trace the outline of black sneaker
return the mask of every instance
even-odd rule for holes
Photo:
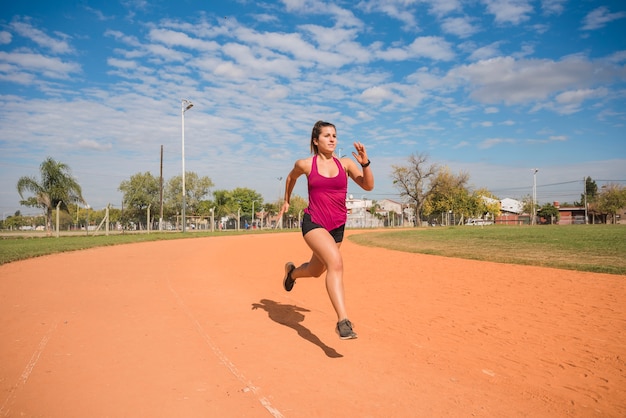
[[[345,319],[337,323],[336,332],[338,333],[340,338],[345,340],[348,339],[353,339],[357,338],[357,334],[353,331],[351,322],[347,319]]]
[[[285,276],[283,282],[284,289],[288,292],[291,291],[295,283],[295,278],[294,280],[291,276],[292,271],[295,269],[295,265],[291,262],[289,262],[285,264]]]

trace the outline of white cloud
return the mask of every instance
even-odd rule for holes
[[[212,65],[213,74],[222,77],[226,79],[237,79],[241,80],[245,79],[248,75],[247,71],[231,62],[221,62],[213,67]],[[210,75],[206,78],[212,78]],[[202,68],[202,66],[199,67]]]
[[[12,40],[12,36],[10,32],[6,31],[0,31],[0,44],[10,44]]]
[[[152,59],[157,58],[160,60],[167,62],[184,62],[188,60],[191,56],[183,52],[157,44],[149,44],[144,47],[146,51]]]
[[[191,50],[204,51],[214,51],[219,49],[219,44],[213,41],[208,42],[203,40],[196,39],[191,37],[185,33],[167,29],[154,28],[149,31],[148,38],[155,42],[159,42],[170,47],[181,46]]]
[[[282,2],[286,7],[286,11],[303,14],[311,14],[328,16],[334,20],[337,27],[358,27],[362,26],[362,22],[357,18],[356,18],[351,10],[337,6],[336,4],[323,2],[316,0],[282,0]]]
[[[617,64],[626,61],[626,50],[622,50],[613,53],[607,57],[607,60],[612,63]]]
[[[274,15],[265,13],[261,13],[257,14],[252,14],[252,17],[257,21],[266,23],[273,22],[278,22],[278,17]]]
[[[95,150],[104,151],[109,150],[112,148],[112,144],[108,143],[102,144],[94,140],[87,139],[83,139],[83,140],[78,141],[77,146],[80,148]]]
[[[529,19],[529,15],[533,10],[531,5],[528,0],[482,0],[487,9],[488,13],[493,14],[497,23],[502,24],[510,23],[511,24],[517,25]]]
[[[425,90],[430,90],[442,88],[446,88],[446,80],[442,77],[428,68],[424,67],[419,69],[412,74],[407,77],[407,81],[416,85]]]
[[[301,11],[305,10],[305,5],[309,4],[313,4],[314,3],[308,0],[281,0],[282,2],[285,6],[287,11]],[[314,2],[318,5],[319,5],[319,2]]]
[[[500,45],[500,41],[494,42],[490,44],[476,49],[470,54],[469,59],[472,61],[479,61],[484,60],[502,55],[499,49]]]
[[[82,70],[78,64],[71,62],[65,62],[55,57],[49,57],[34,53],[21,52],[19,53],[8,53],[0,50],[0,65],[11,64],[10,66],[4,66],[5,69],[10,69],[9,72],[26,72],[39,74],[45,77],[57,79],[67,79],[72,74],[78,73]]]
[[[453,13],[454,12],[462,13],[462,3],[458,0],[425,0],[430,6],[430,12],[438,16],[441,16]]]
[[[541,5],[545,15],[560,15],[564,10],[564,4],[569,0],[542,0]]]
[[[426,57],[434,60],[449,61],[453,59],[455,55],[452,48],[451,44],[444,40],[443,38],[434,36],[417,37],[408,48],[411,56],[418,57]]]
[[[575,113],[581,110],[582,104],[584,101],[589,100],[606,97],[609,91],[603,87],[598,89],[582,89],[566,91],[555,96],[555,103],[552,107],[560,114],[570,114]]]
[[[138,40],[135,36],[125,35],[123,32],[114,30],[106,30],[104,34],[105,36],[113,38],[125,44],[126,45],[136,47],[140,46],[140,42]]]
[[[138,65],[135,61],[129,60],[123,60],[114,58],[110,58],[106,60],[109,66],[124,70],[135,69],[139,66]]]
[[[366,89],[361,95],[361,97],[364,101],[372,103],[379,103],[385,100],[389,100],[394,97],[393,93],[388,89],[380,86],[377,86]]]
[[[45,48],[56,54],[64,54],[73,52],[73,48],[63,39],[56,39],[48,35],[41,30],[33,27],[31,24],[26,21],[14,21],[8,26],[13,30],[20,35],[31,40],[41,47]],[[58,34],[61,36],[65,37],[65,35]]]
[[[400,1],[394,0],[382,2],[377,0],[371,0],[369,1],[362,1],[359,3],[359,7],[368,13],[382,13],[390,17],[398,20],[404,24],[404,28],[408,30],[417,30],[418,25],[415,19],[413,11],[407,8],[411,6],[413,2]]]
[[[455,35],[461,38],[466,38],[471,36],[478,32],[479,29],[472,24],[472,18],[468,17],[451,17],[443,20],[441,25],[443,30],[448,33]]]
[[[582,30],[593,30],[598,29],[604,27],[608,23],[626,17],[626,12],[611,13],[606,6],[601,6],[586,15],[583,21],[583,25]]]
[[[554,95],[569,89],[578,90],[589,88],[590,84],[603,79],[610,79],[618,75],[618,71],[606,66],[600,61],[592,62],[580,56],[572,56],[559,61],[555,61],[544,59],[534,59],[516,60],[511,57],[500,57],[458,67],[450,71],[447,78],[451,80],[461,80],[468,85],[471,90],[470,96],[483,103],[491,103],[522,104],[545,100]],[[565,94],[564,99],[570,97]]]
[[[516,142],[514,139],[508,138],[489,138],[481,142],[478,146],[481,149],[488,149],[500,144],[513,144]]]
[[[555,99],[559,104],[576,104],[588,99],[592,98],[603,97],[607,95],[608,93],[607,89],[603,88],[598,89],[583,89],[568,91],[558,94]]]
[[[418,58],[427,58],[436,61],[449,61],[454,59],[455,55],[451,44],[440,37],[431,36],[427,37],[417,37],[409,46],[391,47],[387,49],[381,49],[381,43],[376,43],[372,45],[373,53],[375,58],[387,61],[403,61]]]

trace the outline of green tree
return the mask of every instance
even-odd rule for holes
[[[602,189],[598,196],[597,202],[599,211],[612,217],[613,223],[617,223],[616,220],[618,211],[626,207],[626,187],[620,185],[615,183],[610,183],[602,187]]]
[[[71,209],[70,211],[69,207],[67,212],[63,211],[59,211],[59,229],[62,230],[69,230],[73,224],[73,219],[71,213]],[[53,212],[53,218],[56,219],[56,208]]]
[[[238,202],[234,199],[231,191],[225,190],[217,190],[213,192],[214,200],[215,211],[215,215],[218,219],[222,217],[229,216],[233,216],[237,211],[238,206]]]
[[[449,168],[444,166],[439,169],[433,180],[434,187],[424,203],[423,210],[424,215],[439,215],[451,211],[456,215],[460,215],[459,223],[465,217],[469,216],[474,212],[478,202],[471,196],[467,187],[467,183],[469,180],[469,174],[462,172],[457,175],[450,172]]]
[[[530,215],[531,219],[534,212],[536,215],[536,210],[540,207],[534,201],[533,203],[533,199],[531,195],[525,195],[521,200],[523,213]],[[531,220],[531,225],[532,223],[532,219]]]
[[[146,219],[148,206],[150,206],[152,213],[158,213],[160,201],[160,181],[149,172],[133,174],[129,180],[122,181],[118,189],[123,193],[123,204],[124,208],[122,218],[122,222],[126,224],[133,222],[142,225]]]
[[[259,212],[264,203],[262,195],[255,191],[251,189],[247,188],[237,188],[231,191],[231,195],[233,200],[238,203],[240,209],[240,213],[244,219],[252,221],[252,204],[254,201],[254,208],[255,212]]]
[[[392,165],[392,180],[394,185],[400,192],[400,196],[414,206],[414,210],[417,217],[415,225],[417,226],[421,225],[422,209],[425,202],[431,194],[437,188],[436,177],[439,170],[437,164],[428,164],[428,155],[421,153],[415,153],[408,157],[408,165],[402,166]]]
[[[486,215],[490,215],[495,218],[497,216],[501,213],[500,199],[488,190],[484,188],[481,188],[474,191],[473,195],[478,201],[476,206],[475,211],[471,216],[478,217],[483,217]]]
[[[70,203],[84,202],[81,188],[77,181],[72,177],[70,167],[49,157],[40,164],[40,171],[41,179],[39,180],[33,177],[22,177],[18,180],[17,189],[21,199],[20,204],[25,206],[42,208],[45,215],[45,225],[47,233],[50,234],[52,226],[52,211],[59,205],[60,209],[67,211]],[[29,192],[34,195],[24,199],[24,192]]]
[[[573,206],[584,206],[585,203],[590,204],[596,201],[598,192],[598,187],[595,181],[591,177],[587,177],[585,180],[584,191],[581,195],[580,202],[575,202]]]
[[[297,195],[293,195],[290,200],[290,205],[289,209],[287,213],[294,216],[300,216],[303,211],[308,205],[308,201],[302,197]]]
[[[211,179],[205,176],[201,177],[195,172],[185,172],[185,198],[186,214],[200,214],[200,202],[209,194],[210,190],[214,185]],[[170,179],[166,184],[164,196],[165,206],[165,210],[169,216],[182,212],[182,175],[178,175]]]
[[[559,209],[550,203],[546,203],[538,210],[537,215],[538,216],[545,219],[551,224],[558,222],[560,216]]]
[[[25,226],[27,223],[26,219],[22,216],[20,211],[16,211],[14,215],[15,216],[9,216],[4,220],[3,227],[5,229],[16,230],[20,228],[21,226]]]

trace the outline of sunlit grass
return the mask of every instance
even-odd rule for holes
[[[44,255],[62,252],[81,250],[96,247],[162,240],[185,239],[190,239],[204,237],[218,237],[230,235],[268,233],[277,232],[277,230],[255,230],[249,231],[190,232],[186,233],[176,232],[130,233],[125,234],[97,235],[93,234],[88,236],[82,234],[64,235],[58,238],[45,236],[45,233],[19,234],[5,234],[0,240],[0,265],[6,263]]]
[[[391,230],[354,235],[349,238],[359,244],[387,248],[402,251],[506,263],[533,265],[585,271],[618,274],[626,274],[626,227],[617,225],[525,226],[519,227],[490,225],[483,227],[438,227],[430,228]]]

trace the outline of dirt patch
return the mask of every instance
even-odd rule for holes
[[[321,279],[300,279],[290,294],[281,288],[284,262],[303,262],[310,254],[299,233],[292,233],[152,242],[87,250],[38,258],[0,266],[0,359],[0,416],[183,416],[187,417],[230,416],[318,417],[323,416],[593,416],[626,417],[626,367],[624,357],[626,336],[625,277],[463,260],[362,247],[346,240],[343,246],[348,310],[360,338],[342,342],[334,332],[335,316]]]

